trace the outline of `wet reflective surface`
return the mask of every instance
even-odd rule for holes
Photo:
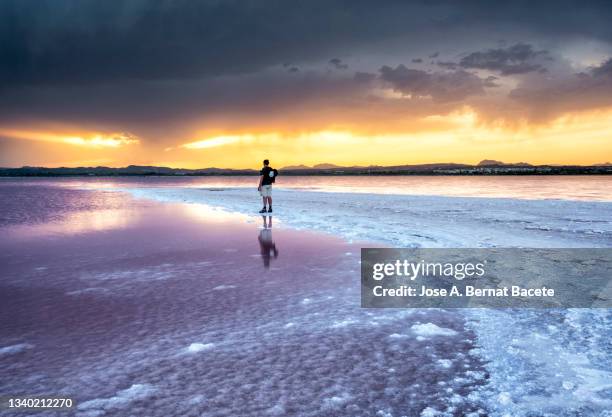
[[[287,189],[316,191],[385,194],[480,197],[531,199],[555,199],[593,201],[612,201],[612,176],[438,176],[282,176],[282,169],[278,181],[274,186],[279,189]],[[255,188],[258,176],[201,177],[166,177],[50,178],[23,179],[1,178],[0,183],[33,184],[44,182],[72,187],[97,188],[146,187],[181,187],[219,189],[240,187]]]
[[[331,236],[283,228],[282,219],[253,217],[224,212],[201,204],[155,203],[108,191],[88,191],[43,184],[20,187],[9,185],[0,187],[3,199],[0,245],[0,343],[0,395],[61,395],[76,398],[78,415],[217,416],[254,416],[277,415],[324,416],[418,415],[426,409],[447,410],[450,416],[485,410],[476,392],[489,378],[478,355],[473,352],[474,336],[462,317],[452,312],[397,310],[373,311],[359,308],[359,247]],[[56,415],[46,411],[36,415]]]

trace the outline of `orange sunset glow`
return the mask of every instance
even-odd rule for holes
[[[412,132],[360,132],[356,122],[353,130],[331,130],[296,132],[277,131],[220,135],[196,133],[191,137],[175,138],[170,146],[159,147],[133,136],[120,133],[103,134],[95,132],[72,133],[10,129],[0,129],[0,135],[11,141],[10,153],[19,154],[19,150],[41,150],[32,154],[26,164],[45,166],[81,166],[90,164],[116,167],[134,164],[192,168],[209,167],[248,168],[264,156],[271,155],[282,165],[313,165],[324,162],[347,166],[419,164],[441,162],[476,163],[482,159],[489,158],[511,162],[528,162],[534,164],[597,164],[612,159],[612,109],[570,113],[541,124],[524,123],[517,125],[479,121],[478,114],[468,108],[446,115],[434,115],[425,117],[418,121],[418,129]]]
[[[486,158],[511,163],[579,165],[603,164],[612,160],[612,38],[590,23],[600,19],[601,11],[584,11],[581,22],[530,24],[509,17],[516,11],[510,5],[506,13],[472,21],[473,15],[448,3],[438,10],[408,6],[380,6],[381,19],[369,19],[364,33],[363,13],[343,12],[346,20],[330,15],[297,16],[292,8],[277,10],[283,17],[276,27],[255,19],[252,32],[233,22],[219,32],[201,32],[204,22],[167,17],[168,39],[155,32],[158,21],[140,25],[151,16],[138,9],[105,6],[112,34],[97,23],[85,30],[68,6],[53,9],[53,25],[43,25],[37,30],[28,30],[49,17],[31,9],[32,26],[4,34],[7,56],[0,61],[0,98],[0,165],[4,167],[39,166],[54,167],[151,165],[181,168],[257,168],[262,158],[274,159],[276,166],[331,164],[347,166],[402,165],[445,162],[474,164]],[[99,22],[93,14],[86,22]]]

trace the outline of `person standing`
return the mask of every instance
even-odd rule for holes
[[[258,191],[259,191],[263,201],[263,207],[258,213],[272,213],[272,185],[275,181],[276,176],[278,172],[274,169],[269,166],[269,160],[265,159],[263,162],[263,167],[260,171],[260,175],[258,187]],[[266,210],[266,204],[268,207]]]

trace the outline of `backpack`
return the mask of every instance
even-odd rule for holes
[[[269,172],[270,179],[271,177],[271,183],[275,183],[275,180],[278,175],[278,170],[274,169],[273,169]]]

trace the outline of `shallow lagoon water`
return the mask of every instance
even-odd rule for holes
[[[164,180],[147,179],[149,188],[143,189],[140,179],[125,193],[126,180],[82,181],[22,180],[4,182],[0,189],[2,197],[0,253],[2,268],[0,304],[0,395],[62,395],[75,397],[78,416],[173,415],[198,416],[471,416],[603,416],[611,407],[610,310],[368,310],[359,308],[359,247],[372,244],[338,238],[337,231],[352,230],[351,222],[368,224],[361,211],[368,197],[336,194],[332,204],[318,191],[285,192],[281,195],[325,204],[325,212],[308,220],[322,226],[322,233],[294,229],[295,219],[280,208],[273,218],[272,230],[263,228],[263,218],[245,211],[247,201],[238,192],[209,192],[196,187],[171,191]],[[580,228],[558,231],[551,227],[525,237],[539,243],[580,237],[580,244],[610,245],[607,203],[569,202],[515,203],[510,212],[507,202],[488,199],[431,200],[430,217],[453,225],[467,218],[437,213],[449,205],[485,208],[488,217],[479,230],[506,230],[497,225],[522,215],[529,226],[533,216],[564,226],[573,215]],[[364,228],[364,236],[381,235],[397,206],[374,212],[374,229]],[[411,207],[395,216],[406,221],[418,213]],[[337,216],[331,220],[322,215],[337,209]],[[403,201],[391,196],[378,204]],[[504,240],[496,236],[493,243],[504,245]],[[35,415],[63,415],[46,411]]]
[[[473,346],[473,334],[461,316],[443,311],[372,311],[359,308],[359,244],[315,233],[288,229],[273,218],[272,229],[263,229],[263,219],[230,214],[202,205],[155,203],[112,192],[68,190],[43,185],[30,188],[28,196],[39,203],[21,207],[13,189],[1,190],[14,206],[29,211],[27,216],[6,212],[0,248],[2,266],[0,336],[0,362],[3,372],[0,389],[3,395],[66,395],[77,401],[77,415],[224,416],[301,415],[305,416],[380,415],[419,415],[426,407],[471,412],[481,409],[480,403],[461,400],[487,380],[480,358],[469,353]],[[276,249],[267,259],[261,254],[270,249],[270,240]],[[60,211],[53,208],[58,199],[65,199]]]
[[[333,193],[358,193],[392,195],[428,196],[508,198],[534,200],[612,201],[612,176],[595,175],[587,176],[517,176],[513,175],[503,176],[348,176],[341,175],[325,176],[284,176],[281,169],[279,180],[274,187],[278,189],[305,191],[315,191]],[[1,183],[34,184],[47,183],[79,188],[136,188],[140,187],[171,188],[200,188],[220,191],[238,188],[254,189],[257,182],[257,176],[210,176],[160,177],[145,177],[37,178],[6,178],[0,179]]]

